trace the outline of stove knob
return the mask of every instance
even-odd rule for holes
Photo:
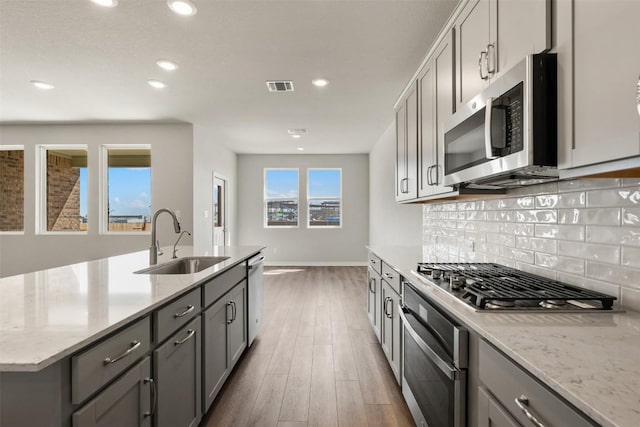
[[[443,270],[433,269],[431,273],[432,280],[433,279],[440,279],[442,276]]]

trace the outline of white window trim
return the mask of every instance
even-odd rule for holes
[[[26,169],[24,163],[25,148],[24,145],[0,145],[0,151],[23,151],[23,190],[24,188],[24,184],[26,183],[25,174]],[[24,235],[25,231],[24,232],[25,226],[25,216],[24,214],[25,210],[24,195],[23,191],[23,222],[22,226],[23,230],[21,231],[0,231],[0,235]]]
[[[342,168],[307,168],[307,191],[306,195],[307,221],[307,228],[311,230],[316,229],[338,229],[343,228],[344,221],[343,212],[343,193],[342,189],[343,175]],[[310,173],[313,171],[340,171],[340,190],[339,197],[311,197],[309,188],[310,184]],[[340,225],[335,225],[313,226],[310,224],[311,218],[311,212],[310,205],[313,200],[338,200],[340,203]]]
[[[299,168],[275,168],[265,167],[263,170],[263,209],[262,213],[263,217],[263,224],[264,228],[273,229],[293,229],[300,228],[301,207],[300,196],[300,172]],[[293,226],[269,226],[268,221],[267,208],[268,210],[267,200],[290,200],[290,197],[284,198],[267,198],[267,172],[272,170],[285,170],[296,171],[298,175],[297,184],[297,191],[298,195],[296,199],[298,203],[298,218],[297,225]]]
[[[46,155],[48,150],[85,150],[89,160],[89,154],[88,145],[84,144],[40,144],[36,146],[36,195],[35,199],[36,211],[36,219],[35,229],[37,235],[56,235],[54,236],[68,235],[81,236],[88,235],[88,231],[47,231],[47,182],[46,178],[47,174],[47,159]],[[90,189],[91,176],[87,172],[87,185]],[[89,163],[87,159],[87,168],[89,171]],[[89,199],[86,206],[90,206]],[[87,195],[89,198],[89,191]]]
[[[151,235],[151,231],[129,232],[108,231],[108,214],[107,210],[108,206],[108,151],[111,149],[126,150],[147,149],[151,151],[152,147],[151,144],[102,144],[99,155],[100,172],[99,205],[99,235],[106,235],[129,236]],[[150,216],[153,212],[153,206],[150,209]],[[151,194],[151,201],[153,205],[153,198]]]

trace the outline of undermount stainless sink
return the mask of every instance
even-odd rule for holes
[[[195,257],[186,257],[171,261],[134,272],[137,274],[187,274],[196,273],[228,259],[230,257],[219,256],[215,257],[201,256]]]

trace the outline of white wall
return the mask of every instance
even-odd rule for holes
[[[99,190],[99,153],[101,144],[150,144],[152,155],[152,210],[164,207],[181,211],[180,221],[184,229],[193,231],[193,175],[192,171],[193,151],[193,130],[191,124],[67,124],[63,125],[0,125],[0,145],[25,145],[25,230],[23,235],[0,235],[0,277],[38,270],[71,263],[95,259],[148,248],[150,243],[150,235],[99,235],[97,221],[99,215],[98,198]],[[88,204],[89,228],[86,235],[35,235],[35,192],[36,187],[35,172],[36,144],[86,144],[88,148]],[[172,230],[169,215],[161,215],[158,220],[158,237],[162,246],[172,245],[176,237]],[[188,244],[191,239],[185,239],[183,243]]]
[[[399,204],[395,202],[394,184],[395,180],[395,122],[392,122],[373,148],[369,155],[370,184],[369,189],[369,241],[370,245],[413,246],[419,246],[423,243],[420,231],[422,226],[422,205],[415,205]]]
[[[193,189],[194,217],[194,245],[198,251],[205,251],[211,249],[213,242],[213,228],[212,217],[213,195],[213,173],[219,174],[227,179],[227,221],[228,235],[227,240],[232,246],[237,244],[236,190],[237,174],[236,169],[237,155],[222,142],[210,136],[210,131],[206,126],[194,125],[193,173],[194,181]]]
[[[240,245],[252,245],[263,244],[267,246],[265,254],[267,263],[281,265],[357,265],[366,262],[366,246],[368,239],[369,221],[368,206],[369,202],[368,191],[369,174],[368,169],[368,157],[365,153],[353,155],[238,155],[238,239]],[[263,211],[263,174],[264,168],[299,168],[300,206],[300,226],[296,228],[279,229],[264,228]],[[343,216],[343,227],[336,229],[307,229],[305,222],[307,217],[306,200],[307,168],[342,168]]]

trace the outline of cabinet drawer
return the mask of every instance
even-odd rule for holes
[[[150,350],[151,336],[150,318],[146,317],[109,338],[81,353],[71,358],[72,392],[72,403],[79,404],[97,390],[130,366]]]
[[[369,252],[368,258],[370,267],[377,273],[380,274],[382,273],[382,263],[381,259],[371,252]]]
[[[199,287],[155,312],[154,316],[154,335],[156,343],[160,343],[172,333],[181,326],[185,324],[201,312],[201,292]]]
[[[545,425],[556,426],[570,426],[574,427],[598,425],[591,421],[536,380],[521,368],[512,362],[483,340],[480,340],[479,375],[481,381],[514,418],[523,425],[531,425],[524,410],[527,410]],[[519,408],[515,400],[521,396],[527,398],[527,404],[521,403],[525,409]]]
[[[397,292],[395,293],[401,294],[400,275],[382,260],[382,278]]]
[[[204,306],[207,307],[214,302],[242,280],[246,278],[247,271],[245,261],[228,270],[219,276],[206,283],[204,286],[204,299],[205,303]]]

